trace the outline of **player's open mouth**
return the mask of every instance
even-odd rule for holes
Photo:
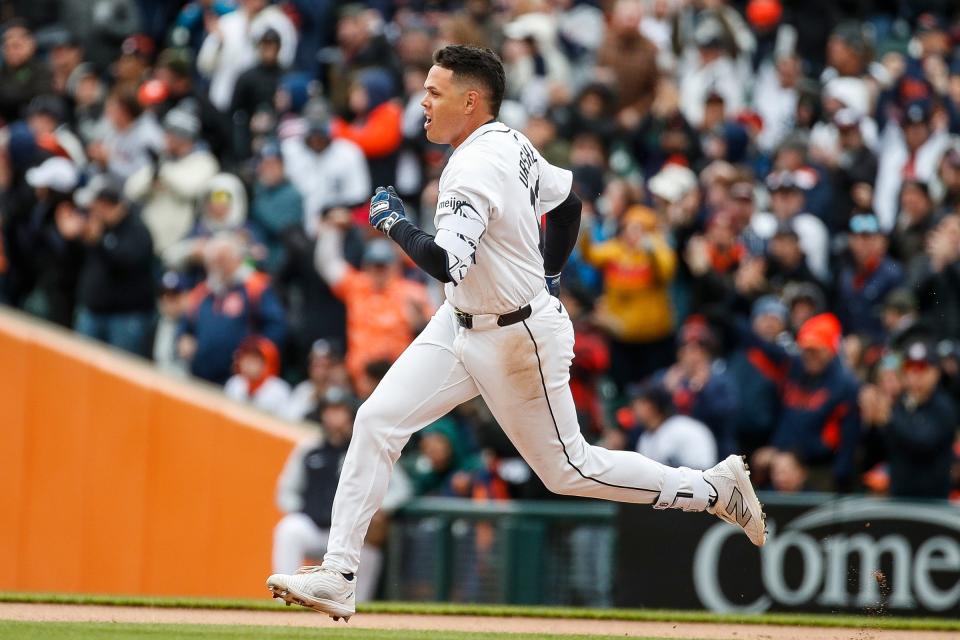
[[[430,115],[424,114],[425,119],[424,126],[425,129],[429,127],[432,122],[432,118]]]

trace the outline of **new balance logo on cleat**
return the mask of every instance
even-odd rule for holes
[[[739,488],[734,487],[730,500],[726,508],[727,512],[733,515],[740,527],[746,528],[752,517],[752,515],[744,502],[743,496]]]

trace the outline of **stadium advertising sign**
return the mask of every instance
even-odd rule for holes
[[[769,539],[759,552],[736,527],[705,517],[659,512],[633,506],[622,507],[619,518],[617,606],[633,607],[704,608],[719,612],[806,611],[817,612],[880,612],[894,614],[960,615],[960,509],[943,504],[886,501],[867,498],[847,498],[834,501],[766,503]]]

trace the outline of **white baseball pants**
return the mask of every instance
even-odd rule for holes
[[[548,489],[556,493],[635,503],[655,503],[658,508],[679,507],[688,510],[706,509],[709,487],[698,470],[670,468],[634,452],[609,450],[587,444],[581,434],[569,385],[569,370],[573,357],[574,330],[565,309],[544,290],[531,301],[532,315],[523,322],[498,328],[494,316],[475,316],[473,329],[460,328],[450,303],[443,304],[428,325],[397,360],[357,414],[352,438],[341,472],[333,508],[329,542],[323,565],[344,572],[358,572],[360,553],[368,525],[385,495],[393,466],[411,435],[466,401],[481,395],[507,436]]]

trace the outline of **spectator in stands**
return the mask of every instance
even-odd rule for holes
[[[853,486],[855,456],[860,436],[860,422],[857,402],[858,384],[838,357],[841,334],[840,322],[831,314],[820,314],[809,319],[800,328],[796,340],[801,354],[795,357],[778,345],[759,340],[750,332],[741,333],[745,345],[755,346],[763,350],[780,372],[779,384],[782,389],[782,407],[779,420],[771,441],[776,450],[795,452],[810,470],[810,487],[819,490],[847,490]]]
[[[795,493],[807,490],[807,480],[808,472],[800,457],[791,451],[779,451],[774,453],[770,463],[770,481],[772,490],[782,493]]]
[[[555,87],[562,87],[570,74],[570,64],[560,48],[557,20],[543,11],[531,11],[515,17],[503,27],[504,42],[502,47],[506,80],[506,96],[509,101],[515,101],[528,113],[542,113],[548,108],[551,92],[556,91]]]
[[[757,213],[750,224],[759,237],[769,239],[783,223],[789,223],[798,235],[811,272],[821,281],[826,281],[829,276],[829,237],[827,229],[821,220],[810,213],[804,211],[804,194],[802,188],[803,177],[792,171],[785,170],[771,174],[767,180],[767,186],[771,193],[771,213]]]
[[[336,296],[342,300],[347,310],[347,340],[346,363],[352,378],[356,381],[368,363],[382,358],[393,362],[426,324],[433,312],[433,307],[428,298],[424,286],[402,277],[393,245],[387,241],[378,239],[370,242],[364,251],[362,270],[356,269],[344,259],[342,248],[343,229],[326,222],[320,230],[316,251],[316,268]]]
[[[350,86],[357,72],[365,68],[378,67],[392,69],[396,67],[394,50],[384,33],[384,25],[380,14],[359,2],[352,2],[340,6],[336,26],[336,48],[322,57],[320,74],[325,93],[335,111],[342,112],[348,108]]]
[[[324,395],[319,428],[317,434],[302,441],[293,449],[278,480],[277,505],[285,514],[274,529],[273,571],[293,573],[302,567],[308,558],[320,559],[326,550],[334,496],[342,463],[352,435],[355,402],[346,389],[332,386]],[[398,465],[394,472],[378,518],[374,519],[361,552],[364,574],[358,579],[357,600],[368,601],[375,598],[383,555],[378,545],[384,542],[382,532],[378,544],[372,544],[377,529],[383,529],[385,515],[395,510],[408,500],[411,494],[410,483]]]
[[[182,49],[166,49],[159,54],[154,70],[153,78],[161,83],[167,98],[153,108],[159,116],[165,115],[170,110],[178,107],[193,112],[200,120],[202,138],[214,155],[225,165],[239,159],[232,157],[233,147],[233,132],[229,117],[219,111],[217,107],[212,103],[204,85],[197,81],[191,56]]]
[[[123,39],[120,49],[120,56],[109,67],[114,80],[114,89],[118,91],[135,92],[138,98],[143,95],[148,98],[149,92],[142,94],[137,90],[148,77],[150,68],[155,52],[155,42],[144,33],[135,33]],[[149,106],[150,99],[140,101],[140,106],[145,108]]]
[[[767,252],[764,264],[764,277],[765,283],[771,290],[781,292],[791,284],[805,284],[820,291],[820,282],[810,269],[802,247],[799,233],[791,222],[786,222],[779,225],[767,245]]]
[[[39,153],[65,157],[75,164],[79,170],[87,170],[87,160],[81,140],[76,136],[66,121],[69,116],[68,104],[63,99],[50,93],[35,97],[28,105],[25,112],[25,122],[34,139]]]
[[[234,375],[228,379],[224,387],[224,394],[235,400],[249,403],[261,410],[276,416],[283,416],[289,403],[291,390],[287,382],[278,377],[280,370],[280,356],[276,345],[268,339],[255,335],[250,335],[241,342],[234,355]]]
[[[775,52],[775,63],[763,66],[759,69],[753,94],[752,106],[762,118],[763,126],[757,142],[760,151],[771,155],[791,131],[800,95],[800,87],[803,80],[803,60],[793,51],[783,49]]]
[[[821,289],[810,283],[798,282],[786,284],[783,291],[783,299],[789,310],[789,328],[794,335],[806,321],[815,315],[822,313],[826,310],[826,301]]]
[[[297,45],[297,32],[292,22],[278,6],[270,6],[268,0],[239,0],[237,10],[218,17],[211,15],[205,23],[208,33],[197,55],[197,70],[210,80],[210,100],[220,111],[226,111],[230,108],[237,80],[241,73],[254,66],[257,60],[256,44],[268,29],[273,29],[280,37],[278,60],[281,67],[289,67],[293,61]]]
[[[316,236],[321,216],[326,209],[336,206],[354,206],[366,201],[372,194],[369,170],[363,152],[355,143],[343,138],[336,139],[332,137],[330,121],[326,114],[313,112],[306,115],[306,130],[303,136],[293,136],[281,141],[281,148],[287,174],[304,198],[304,226],[309,236]]]
[[[152,265],[152,243],[149,232],[137,214],[131,211],[122,198],[120,185],[110,178],[94,186],[88,212],[81,212],[69,202],[61,203],[56,213],[56,223],[60,234],[82,261],[78,298],[79,310],[75,327],[78,332],[139,355],[146,355],[148,335],[153,322],[155,304]]]
[[[911,179],[928,182],[934,177],[940,158],[949,144],[949,138],[946,131],[934,129],[931,122],[932,108],[929,100],[918,100],[906,105],[901,126],[891,121],[887,125],[892,130],[883,136],[883,144],[879,151],[879,165],[873,205],[883,231],[888,232],[895,227],[900,191],[904,180]]]
[[[656,62],[657,47],[642,34],[639,27],[643,13],[643,4],[638,0],[617,0],[613,6],[604,39],[597,52],[598,69],[611,74],[612,85],[617,88],[617,108],[620,122],[625,126],[632,127],[647,113],[655,94],[659,74]]]
[[[47,319],[66,327],[73,326],[78,267],[62,237],[57,231],[56,212],[62,203],[70,200],[79,179],[77,167],[67,158],[53,156],[25,172],[25,183],[34,191],[20,203],[12,202],[4,222],[5,250],[7,272],[6,293],[11,304],[31,308]]]
[[[250,209],[250,222],[258,236],[263,240],[267,252],[265,267],[268,273],[276,273],[281,267],[286,259],[283,243],[284,238],[291,229],[302,226],[303,220],[303,197],[284,174],[284,163],[280,148],[275,142],[271,141],[260,148],[256,168],[256,178],[253,188],[253,198]]]
[[[360,377],[352,382],[358,398],[362,401],[370,397],[376,387],[385,376],[393,362],[386,360],[374,360],[366,365]]]
[[[140,13],[135,0],[93,0],[86,2],[73,2],[59,3],[60,21],[74,31],[84,48],[86,59],[92,63],[99,73],[104,73],[116,60],[127,37],[138,32],[141,26]]]
[[[172,268],[180,270],[199,269],[205,258],[204,247],[211,238],[218,233],[227,232],[231,233],[243,242],[250,257],[257,261],[266,257],[266,251],[254,229],[247,221],[247,199],[245,187],[237,176],[227,173],[219,173],[206,182],[204,196],[201,201],[201,215],[187,236],[167,248],[162,255],[165,264]]]
[[[903,282],[903,271],[900,265],[887,255],[888,241],[881,231],[878,218],[871,214],[861,214],[851,218],[850,225],[849,245],[852,263],[840,272],[836,303],[837,315],[847,333],[863,334],[879,341],[885,337],[879,310],[885,296]]]
[[[835,233],[847,228],[851,215],[872,212],[872,197],[877,171],[877,157],[867,144],[861,131],[861,116],[857,111],[848,108],[837,111],[833,118],[833,122],[837,129],[839,152],[835,164],[832,169],[832,181],[834,200],[829,216],[830,230]]]
[[[218,161],[208,150],[197,145],[197,137],[200,132],[200,120],[191,112],[185,109],[176,108],[168,111],[163,121],[165,140],[164,153],[128,178],[123,189],[127,198],[143,204],[142,216],[151,233],[155,250],[160,256],[186,237],[194,223],[194,210],[196,202],[218,170]]]
[[[890,236],[890,255],[910,272],[918,268],[924,254],[927,236],[938,221],[934,213],[934,204],[927,183],[914,180],[908,180],[903,183],[900,195],[900,206],[896,225]]]
[[[913,341],[904,350],[903,374],[904,390],[900,398],[893,398],[881,393],[873,394],[867,407],[869,424],[882,430],[886,440],[890,479],[890,495],[897,497],[924,498],[946,498],[950,490],[950,471],[953,460],[952,446],[955,436],[958,418],[954,402],[939,386],[941,376],[937,354],[933,345],[923,341]]]
[[[694,469],[708,469],[718,461],[716,441],[710,429],[701,422],[689,416],[676,414],[671,393],[659,384],[649,384],[633,397],[631,407],[638,424],[638,437],[634,449],[645,456],[667,465],[688,467]]]
[[[246,255],[245,243],[228,232],[214,235],[204,246],[204,256],[206,279],[191,291],[188,312],[181,323],[178,340],[178,355],[190,364],[190,370],[193,375],[218,384],[224,384],[231,374],[233,354],[242,341],[250,335],[260,334],[281,349],[286,333],[286,314],[270,284],[269,278],[244,263]]]
[[[57,95],[64,96],[67,91],[68,80],[77,67],[84,62],[84,51],[77,37],[67,28],[55,26],[48,31],[47,44],[50,69],[52,73],[52,80],[51,85],[52,89]]]
[[[679,414],[690,416],[706,424],[716,439],[718,451],[721,458],[737,450],[735,435],[738,398],[736,389],[723,361],[718,358],[720,344],[714,332],[702,317],[695,316],[688,319],[678,334],[677,363],[657,374],[655,379],[672,394],[673,404]]]
[[[928,328],[920,319],[917,312],[917,300],[911,289],[904,287],[892,290],[885,298],[882,309],[882,322],[887,340],[887,344],[895,349],[901,349],[905,343],[919,334],[928,332]]]
[[[159,315],[153,338],[152,359],[159,370],[180,377],[186,377],[188,373],[188,364],[181,359],[177,352],[177,334],[180,323],[187,310],[188,298],[187,294],[189,290],[184,277],[174,271],[167,271],[162,276],[159,283],[158,311]]]
[[[729,302],[733,293],[735,278],[742,266],[746,266],[749,257],[746,246],[741,242],[734,225],[734,216],[730,210],[721,209],[716,211],[710,216],[704,233],[695,235],[688,240],[684,254],[684,262],[692,278],[691,286],[692,305],[695,310],[700,310]]]
[[[699,127],[703,119],[705,102],[712,91],[723,97],[726,108],[731,112],[738,112],[744,103],[742,76],[734,61],[724,49],[724,26],[717,17],[709,15],[697,22],[693,35],[698,54],[691,56],[690,62],[678,69],[680,78],[680,105],[686,120],[695,127]]]
[[[75,69],[68,79],[65,98],[73,102],[73,118],[77,133],[82,143],[85,147],[95,140],[99,133],[99,127],[103,114],[106,91],[103,81],[96,73],[94,67],[90,63],[84,62]]]
[[[346,372],[341,354],[329,340],[319,339],[313,345],[309,353],[308,378],[294,388],[284,414],[285,419],[296,421],[308,419],[319,420],[319,411],[323,405],[323,399],[327,391],[332,387],[349,387],[349,378]]]
[[[943,193],[937,214],[942,215],[960,212],[960,146],[955,140],[951,146],[944,154],[940,162],[938,177],[943,189]],[[960,69],[960,62],[956,66]],[[958,86],[960,86],[960,81],[957,81]],[[960,74],[958,74],[958,80],[960,80]]]
[[[604,409],[600,386],[603,376],[610,366],[610,350],[604,335],[593,320],[592,299],[582,290],[572,290],[564,288],[561,292],[560,298],[574,326],[575,334],[573,350],[574,356],[570,371],[570,386],[580,426],[585,438],[592,443],[597,441],[604,434],[607,421],[604,415]]]
[[[741,400],[738,407],[736,421],[736,438],[741,451],[748,455],[769,442],[777,426],[781,409],[780,388],[782,377],[778,367],[762,348],[751,345],[741,345],[729,359],[730,373]],[[787,307],[776,297],[764,296],[754,303],[751,316],[752,330],[757,339],[772,345],[777,344],[782,345],[790,339],[786,333],[788,313]]]
[[[581,236],[580,248],[584,260],[602,272],[605,289],[595,313],[596,321],[609,333],[612,349],[611,375],[621,390],[669,364],[674,347],[673,335],[674,325],[668,291],[676,269],[676,255],[659,228],[656,212],[646,207],[635,204],[623,217],[618,237],[602,243],[594,243],[589,231]]]
[[[924,267],[916,277],[918,281],[917,294],[920,312],[930,324],[934,334],[939,337],[944,337],[960,335],[960,215],[946,215],[929,235],[926,250],[927,257]]]
[[[209,31],[209,27],[220,17],[235,10],[235,3],[228,0],[192,0],[184,5],[177,16],[172,31],[172,39],[179,44],[187,46],[194,54],[198,52]]]
[[[309,237],[302,226],[289,228],[283,238],[285,259],[276,275],[276,282],[288,304],[290,323],[289,349],[284,362],[295,372],[306,372],[309,351],[316,340],[325,339],[337,345],[341,350],[347,344],[346,325],[346,308],[315,267],[316,239]],[[324,222],[341,227],[342,235],[341,250],[345,260],[354,268],[361,269],[365,237],[361,226],[353,224],[350,210],[344,207],[334,207],[325,212]]]
[[[32,33],[25,21],[14,19],[3,25],[2,46],[3,65],[0,69],[0,118],[8,124],[18,119],[29,101],[38,95],[51,92],[52,88],[52,75],[48,65],[36,55],[36,43]]]
[[[656,187],[656,177],[668,162],[676,162],[679,158],[691,165],[699,160],[700,155],[699,140],[695,130],[681,112],[679,93],[675,81],[662,77],[657,86],[656,95],[648,112],[632,134],[632,150],[638,164],[647,175],[655,176],[646,184],[652,195],[660,197],[672,203],[677,203],[692,190],[685,179],[667,181],[663,175],[659,181],[664,186]],[[668,188],[666,183],[678,182],[678,187]]]
[[[116,177],[124,180],[151,163],[153,157],[161,153],[164,147],[164,136],[163,131],[151,112],[143,110],[133,89],[113,89],[106,99],[101,134],[87,147],[87,156],[100,168]]]
[[[396,180],[398,153],[402,140],[402,109],[395,97],[395,88],[392,74],[386,69],[372,68],[361,71],[350,89],[349,100],[350,121],[335,117],[331,123],[331,132],[334,138],[340,138],[352,141],[363,151],[367,159],[372,182],[376,184],[393,184]]]
[[[421,431],[418,445],[419,455],[406,457],[405,470],[411,480],[415,495],[437,495],[470,497],[473,481],[472,475],[483,470],[483,463],[481,457],[471,449],[462,431],[449,415],[428,426]]]
[[[238,157],[248,157],[251,150],[249,144],[251,119],[258,110],[265,108],[272,109],[273,99],[280,82],[283,71],[279,59],[281,43],[281,36],[274,28],[268,28],[261,34],[257,43],[258,63],[240,74],[236,83],[229,111],[233,119],[236,150]]]

